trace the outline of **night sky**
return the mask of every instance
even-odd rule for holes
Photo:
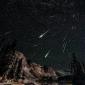
[[[84,25],[85,19],[85,1],[83,0],[0,0],[0,37],[5,36],[7,40],[16,39],[17,41],[17,49],[21,51],[26,55],[29,60],[29,58],[34,62],[36,62],[42,64],[56,66],[60,67],[64,65],[69,63],[71,60],[71,55],[74,51],[80,60],[85,62],[85,23]]]

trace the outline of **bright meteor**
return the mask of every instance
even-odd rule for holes
[[[40,39],[44,37],[49,31],[48,29],[46,32],[42,33],[39,37]]]

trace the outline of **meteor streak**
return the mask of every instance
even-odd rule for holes
[[[39,37],[40,39],[44,37],[49,31],[48,29],[46,32],[42,33]]]
[[[46,54],[45,57],[46,58],[47,58],[51,51],[50,49]]]

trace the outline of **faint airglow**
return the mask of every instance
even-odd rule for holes
[[[5,32],[4,35],[7,35],[13,32],[11,31],[7,31],[9,32]]]

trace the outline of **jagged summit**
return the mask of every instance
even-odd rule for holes
[[[34,63],[30,63],[30,61],[29,59],[27,63],[27,60],[23,53],[16,50],[15,50],[13,54],[12,51],[7,54],[6,56],[10,56],[11,58],[9,64],[7,65],[8,67],[4,74],[3,73],[3,78],[4,80],[8,79],[12,79],[16,80],[19,79],[23,79],[25,83],[26,81],[26,83],[29,82],[35,82],[37,80],[41,80],[45,77],[50,77],[48,78],[53,77],[57,77],[56,72],[52,69],[54,68],[38,65],[40,64]]]

